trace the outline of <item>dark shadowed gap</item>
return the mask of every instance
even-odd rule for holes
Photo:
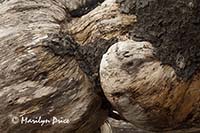
[[[117,38],[113,38],[109,40],[102,39],[98,39],[93,42],[87,44],[83,46],[82,46],[76,42],[73,38],[65,33],[61,33],[59,34],[50,34],[48,38],[50,39],[46,40],[45,41],[46,46],[44,46],[46,50],[49,50],[57,56],[61,56],[63,58],[67,58],[67,56],[73,56],[76,60],[82,70],[88,77],[92,84],[93,84],[94,92],[100,96],[102,100],[102,108],[104,109],[108,109],[109,111],[109,116],[113,118],[118,119],[124,120],[123,118],[113,112],[113,110],[112,106],[105,96],[100,83],[100,76],[99,74],[100,64],[103,54],[105,54],[110,46],[119,41],[118,40]]]
[[[71,11],[70,13],[72,17],[80,17],[86,14],[96,7],[105,0],[87,0],[86,4],[85,5],[81,7],[76,10]]]

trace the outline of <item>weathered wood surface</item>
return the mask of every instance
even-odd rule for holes
[[[103,56],[100,67],[100,74],[101,84],[104,92],[109,101],[111,102],[114,107],[125,119],[129,121],[133,124],[143,129],[153,131],[166,131],[168,130],[174,132],[178,129],[182,129],[187,132],[200,131],[200,90],[200,74],[196,73],[190,80],[180,80],[176,74],[174,69],[170,66],[166,65],[162,65],[160,61],[155,57],[154,53],[154,49],[150,43],[146,42],[137,42],[130,40],[122,42],[118,42],[109,48],[108,52]]]
[[[13,0],[9,1],[4,1],[0,3],[0,102],[0,133],[37,132],[93,132],[101,125],[106,118],[107,115],[106,110],[101,109],[101,99],[94,91],[94,87],[88,77],[80,68],[76,60],[72,57],[67,55],[64,58],[47,49],[43,40],[48,39],[48,34],[52,33],[55,34],[59,33],[63,27],[62,27],[70,18],[68,12],[77,8],[84,4],[83,1],[73,1],[49,0],[45,1],[37,0],[32,1],[22,0]],[[41,116],[45,119],[50,119],[54,116],[58,118],[63,117],[71,122],[67,124],[48,125],[40,126],[40,124],[13,124],[11,121],[14,116],[19,118],[24,117],[34,118]]]
[[[191,19],[180,19],[180,23],[185,22],[182,28],[176,29],[178,33],[184,29],[188,29],[187,42],[191,39],[191,46],[194,46],[186,57],[190,45],[180,45],[180,39],[170,40],[170,34],[166,34],[170,42],[179,42],[173,47],[164,42],[160,50],[156,46],[163,43],[155,41],[153,36],[148,37],[151,34],[156,36],[162,33],[161,39],[165,40],[164,32],[157,31],[151,24],[151,21],[157,23],[157,19],[151,16],[157,15],[157,10],[151,14],[146,13],[151,9],[154,11],[158,4],[155,0],[143,1],[119,0],[119,4],[115,3],[115,0],[107,0],[100,5],[101,0],[49,0],[45,1],[39,0],[9,0],[11,1],[0,1],[0,120],[0,132],[4,133],[39,132],[70,132],[91,133],[97,130],[103,123],[112,109],[110,103],[120,114],[123,118],[139,127],[147,130],[175,132],[176,129],[182,129],[176,132],[199,132],[200,121],[200,116],[199,112],[200,106],[200,89],[198,66],[199,68],[199,58],[198,51],[199,45],[195,43],[198,39],[199,27],[198,25],[199,1],[193,1],[198,5],[193,7],[193,3],[188,3],[192,8],[184,8],[189,13],[183,11],[181,15],[186,16],[194,16],[194,25],[186,25]],[[12,118],[17,118],[25,117],[34,118],[39,116],[48,119],[54,117],[63,117],[71,121],[67,124],[58,124],[54,125],[48,124],[43,126],[30,124],[13,123]],[[177,11],[175,7],[182,7],[179,0],[171,10],[167,9],[169,12]],[[173,27],[167,24],[165,28],[169,28],[169,33],[173,33]],[[150,42],[137,42],[127,39],[131,38]],[[114,44],[103,57],[102,62],[100,67],[100,61],[103,55],[112,44]],[[194,29],[195,39],[191,38],[192,29]],[[180,50],[180,55],[179,51],[172,54],[173,48],[180,47],[174,51]],[[165,11],[162,4],[158,11]],[[150,20],[146,20],[145,15],[150,15]],[[195,57],[189,65],[188,62],[192,57]],[[117,39],[124,42],[116,43]],[[162,55],[163,48],[167,49]],[[99,66],[100,70],[101,77],[99,77]],[[110,102],[106,101],[105,95]],[[167,18],[163,18],[164,23],[165,22]],[[146,21],[148,25],[143,25]],[[163,59],[163,58],[167,59],[167,63]],[[150,9],[147,5],[150,3]],[[144,11],[143,15],[140,11]],[[195,54],[191,54],[193,50]],[[168,57],[170,53],[170,60]]]
[[[121,12],[127,14],[133,14],[137,16],[137,23],[128,29],[129,37],[136,41],[127,41],[118,43],[112,46],[104,56],[101,63],[100,70],[102,87],[107,98],[123,117],[132,123],[144,129],[162,132],[168,130],[172,132],[200,132],[200,116],[199,111],[200,97],[199,93],[200,85],[199,69],[200,63],[199,58],[200,42],[199,44],[200,36],[200,9],[200,2],[197,0],[142,0],[117,0],[120,5]],[[184,129],[182,130],[176,131],[179,129]]]
[[[128,28],[136,22],[136,16],[134,15],[128,15],[120,13],[119,5],[114,1],[116,0],[106,0],[106,1],[102,3],[102,5],[96,8],[89,13],[77,20],[76,19],[72,21],[72,22],[68,24],[66,29],[68,33],[75,38],[76,41],[83,45],[89,43],[87,42],[92,42],[99,38],[106,39],[108,40],[115,37],[119,39],[127,39],[127,37],[126,33],[127,33],[129,29]]]
[[[0,110],[0,132],[4,133],[33,132],[70,132],[91,133],[97,130],[107,117],[107,109],[102,106],[102,100],[97,91],[96,81],[91,78],[94,74],[98,79],[98,72],[101,56],[112,43],[109,39],[126,33],[127,29],[135,20],[135,16],[122,15],[119,11],[119,7],[113,0],[109,0],[93,11],[80,18],[72,18],[71,15],[75,17],[82,15],[83,8],[87,7],[88,3],[94,5],[99,1],[72,0],[50,0],[44,1],[36,0],[32,1],[20,0],[12,0],[10,1],[2,1],[0,4],[0,99],[1,103]],[[44,119],[50,119],[54,116],[58,118],[64,117],[70,121],[68,124],[57,124],[53,125],[49,124],[42,126],[39,124],[27,124],[13,123],[12,118],[18,118],[27,117],[31,119],[35,119],[40,116]],[[99,48],[94,48],[97,46],[95,42],[88,46],[77,49],[79,52],[74,55],[73,50],[67,45],[80,45],[64,36],[67,31],[75,38],[77,42],[82,43],[86,45],[91,42],[96,41],[100,43]],[[99,41],[100,38],[109,40]],[[108,29],[101,34],[104,28]],[[64,34],[60,34],[60,32],[65,32]],[[86,28],[89,23],[90,27]],[[85,34],[90,32],[93,34]],[[69,29],[68,25],[72,26]],[[119,25],[122,28],[118,29]],[[87,50],[91,51],[89,54]],[[92,17],[88,20],[91,15]]]

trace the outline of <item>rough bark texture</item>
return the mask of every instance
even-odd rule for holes
[[[200,50],[200,1],[198,0],[118,0],[121,4],[121,11],[125,13],[134,14],[137,16],[138,23],[134,26],[130,32],[130,36],[136,40],[150,41],[156,49],[155,48],[155,53],[157,57],[161,60],[163,64],[167,64],[173,67],[176,71],[176,72],[181,78],[188,79],[195,73],[195,71],[199,69],[200,65],[200,54],[199,56]]]
[[[200,116],[199,112],[200,106],[200,75],[199,73],[195,75],[188,81],[179,80],[175,72],[172,67],[165,65],[161,65],[161,62],[155,57],[153,53],[154,49],[150,43],[146,42],[137,42],[129,40],[131,41],[119,42],[115,44],[109,48],[108,52],[103,56],[100,67],[100,72],[101,84],[105,94],[108,99],[118,112],[127,120],[141,128],[146,130],[157,131],[164,131],[171,130],[183,129],[187,132],[194,130],[190,128],[197,128],[200,132],[199,126],[200,128]]]

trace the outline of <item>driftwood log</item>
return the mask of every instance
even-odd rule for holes
[[[103,57],[100,67],[100,71],[102,87],[106,96],[115,108],[124,118],[140,128],[152,131],[165,131],[169,130],[174,132],[179,129],[186,129],[186,132],[199,130],[199,123],[200,93],[199,89],[200,85],[200,74],[198,73],[188,81],[180,80],[177,76],[174,69],[167,65],[162,65],[160,61],[154,56],[153,52],[153,48],[151,44],[147,42],[137,42],[130,40],[123,42],[119,42],[113,45]],[[194,128],[196,129],[189,129]]]
[[[98,78],[98,70],[102,54],[106,52],[107,48],[118,41],[113,38],[120,34],[125,34],[127,27],[135,21],[135,16],[122,15],[119,10],[119,6],[111,1],[107,1],[92,12],[80,18],[77,18],[88,12],[90,7],[93,9],[99,1],[86,0],[52,0],[44,1],[36,0],[32,1],[20,0],[13,0],[9,1],[1,1],[0,6],[0,99],[1,103],[0,110],[0,133],[43,132],[70,132],[91,133],[97,130],[101,126],[108,116],[108,108],[101,90]],[[41,126],[41,123],[35,124],[30,123],[22,124],[19,122],[23,118],[38,120],[40,116],[45,120],[50,120],[55,117],[69,120],[67,124],[56,124],[48,123]],[[107,31],[103,33],[100,32],[99,26],[101,26],[101,30],[107,28]],[[86,34],[86,32],[94,34],[93,39],[91,34]],[[118,25],[122,26],[123,27],[119,30]],[[89,21],[88,16],[93,16]],[[100,17],[105,15],[105,19]],[[86,28],[89,23],[90,28]],[[69,25],[73,25],[70,30]],[[95,15],[95,11],[99,12]],[[115,21],[119,24],[115,25]],[[76,38],[76,42],[72,37]],[[98,25],[95,24],[99,21]],[[72,36],[67,35],[68,33]]]
[[[175,132],[175,130],[190,132],[198,132],[200,125],[200,116],[199,111],[200,107],[199,48],[199,4],[198,0],[177,0],[179,1],[171,0],[167,3],[162,0],[104,0],[60,0],[49,0],[45,1],[39,0],[4,0],[0,2],[0,106],[0,132],[5,133],[47,133],[59,133],[64,132],[71,133],[75,132],[80,133],[91,133],[101,131],[110,131],[109,125],[105,120],[110,116],[128,121],[142,129],[154,131],[170,131]],[[22,124],[20,120],[25,118],[34,119],[52,120],[55,117],[59,119],[68,120],[66,123],[57,123],[53,125],[51,122],[42,124],[38,123],[34,124],[30,122]],[[113,116],[113,110],[118,111],[119,115]],[[177,15],[168,15],[173,13]]]
[[[200,2],[197,0],[166,0],[116,0],[121,6],[121,12],[127,14],[134,14],[137,18],[137,23],[130,28],[129,32],[129,36],[132,40],[120,42],[113,45],[103,57],[100,68],[100,72],[101,84],[105,94],[108,99],[119,113],[127,120],[141,128],[152,131],[193,132],[200,132],[200,92],[200,75],[199,71],[200,35]]]

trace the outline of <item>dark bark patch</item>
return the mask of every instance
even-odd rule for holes
[[[94,87],[92,88],[95,88],[94,93],[97,93],[102,99],[102,108],[110,109],[112,112],[112,108],[110,104],[107,100],[104,94],[100,84],[99,68],[102,57],[107,51],[109,47],[118,41],[119,40],[115,38],[109,39],[111,40],[100,39],[82,46],[83,45],[78,44],[74,39],[65,33],[62,33],[58,34],[50,34],[47,41],[46,39],[45,42],[44,48],[55,54],[57,56],[64,58],[68,56],[73,56],[73,58],[75,58],[83,72],[87,75]]]
[[[121,8],[122,12],[132,14],[136,14],[138,20],[137,24],[133,26],[132,30],[130,32],[130,36],[134,39],[138,41],[146,40],[152,43],[156,50],[155,52],[157,57],[161,60],[163,64],[168,64],[174,68],[178,76],[185,79],[189,79],[195,72],[195,71],[199,69],[200,63],[200,18],[200,0],[123,0],[117,1],[121,4]]]

